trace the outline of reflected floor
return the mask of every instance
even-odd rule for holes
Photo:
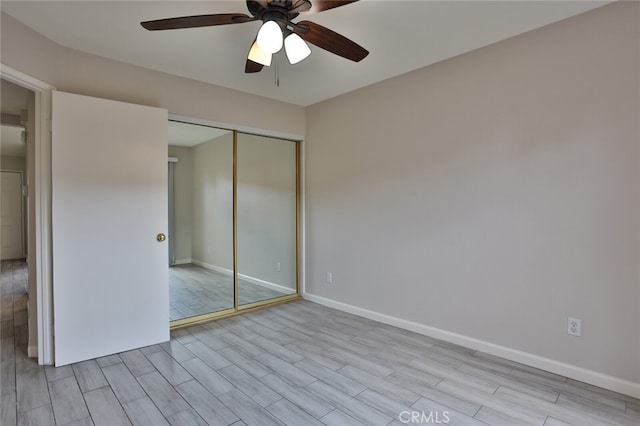
[[[192,264],[170,266],[169,271],[170,305],[170,320],[172,321],[233,308],[233,277],[223,273]],[[295,293],[295,291],[287,292],[279,291],[239,279],[239,304],[242,305]]]

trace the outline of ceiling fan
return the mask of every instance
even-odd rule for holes
[[[294,64],[306,58],[311,52],[305,41],[339,56],[358,62],[365,58],[369,52],[351,40],[321,25],[308,21],[291,22],[301,14],[306,15],[320,12],[358,1],[359,0],[245,0],[251,16],[239,13],[211,14],[171,18],[140,22],[144,28],[151,31],[236,24],[261,20],[263,23],[249,52],[245,68],[246,73],[260,72],[264,66],[270,66],[273,54],[281,50],[283,45],[289,62]]]

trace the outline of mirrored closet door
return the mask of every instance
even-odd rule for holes
[[[239,305],[251,306],[263,301],[297,293],[297,143],[288,140],[238,133],[237,144],[237,258]]]
[[[170,318],[172,322],[185,320],[207,314],[234,309],[233,208],[233,151],[234,139],[233,132],[205,126],[169,121],[169,178],[174,180],[169,183],[170,203],[169,216],[174,220],[170,223],[169,248]]]
[[[170,317],[172,327],[180,326],[234,313],[240,310],[298,297],[298,207],[299,179],[298,175],[299,145],[294,141],[254,135],[188,123],[169,121],[169,249]]]

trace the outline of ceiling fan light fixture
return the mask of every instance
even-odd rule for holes
[[[239,13],[222,13],[175,17],[141,22],[142,27],[150,31],[219,26],[252,22],[260,22],[261,24],[245,64],[245,73],[256,73],[272,63],[272,55],[282,50],[284,45],[288,61],[292,64],[296,64],[310,55],[311,51],[309,44],[346,59],[356,62],[363,60],[369,53],[366,49],[347,38],[319,24],[307,20],[297,21],[298,15],[317,13],[354,3],[359,0],[246,0],[246,5],[250,15]]]
[[[258,32],[256,41],[260,49],[271,54],[278,52],[283,47],[283,37],[282,30],[277,22],[272,20],[264,23],[261,27]]]
[[[285,51],[288,59],[291,64],[295,64],[305,59],[311,54],[311,50],[305,41],[298,35],[294,33],[291,33],[284,39]]]
[[[257,41],[255,41],[252,46],[250,50],[248,55],[248,59],[252,61],[260,64],[266,66],[270,66],[272,59],[272,54],[261,49],[258,45]]]

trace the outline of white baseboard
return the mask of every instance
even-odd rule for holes
[[[29,345],[27,348],[27,354],[29,358],[38,358],[38,349],[37,345]]]
[[[190,262],[196,265],[197,265],[213,271],[219,272],[225,275],[232,276],[234,271],[224,268],[198,260],[194,259]]]
[[[190,264],[192,263],[192,259],[190,258],[186,259],[182,259],[176,260],[174,261],[174,265]]]
[[[281,293],[290,294],[294,294],[296,290],[293,290],[287,287],[266,281],[253,277],[242,274],[238,274],[238,277],[241,279],[249,282]],[[233,276],[233,271],[225,268],[210,264],[197,260],[191,260],[193,264],[204,267],[204,268],[216,271],[229,276]]]
[[[241,279],[260,286],[276,291],[280,293],[289,294],[294,294],[296,290],[281,285],[269,282],[252,277],[242,274],[238,274],[238,277]]]
[[[633,382],[544,357],[499,345],[440,329],[369,310],[308,293],[304,293],[302,298],[316,303],[376,321],[476,350],[547,371],[633,397],[640,398],[640,383]]]

